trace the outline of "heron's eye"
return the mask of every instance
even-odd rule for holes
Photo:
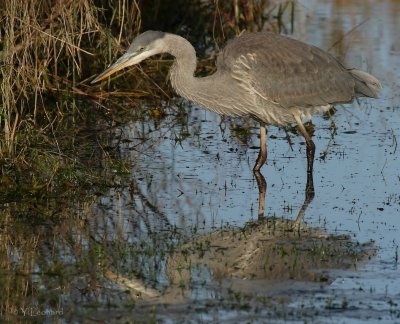
[[[144,46],[140,46],[139,49],[140,53],[141,52],[145,50],[145,47]]]

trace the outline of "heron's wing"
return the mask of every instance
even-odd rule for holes
[[[220,71],[230,73],[233,78],[238,81],[241,87],[283,107],[300,107],[323,106],[334,103],[351,101],[354,96],[354,80],[345,68],[334,58],[329,54],[313,46],[273,33],[261,32],[262,33],[245,34],[229,42],[217,60],[217,66]]]

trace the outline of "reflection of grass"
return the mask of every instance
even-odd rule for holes
[[[88,245],[90,235],[83,219],[98,195],[116,187],[125,174],[126,167],[123,161],[115,154],[107,128],[104,116],[96,115],[96,125],[91,124],[93,114],[85,117],[75,118],[73,127],[67,131],[54,124],[54,133],[57,139],[57,147],[45,134],[33,129],[32,136],[18,134],[18,140],[30,142],[25,146],[23,154],[12,159],[12,163],[3,165],[0,180],[0,264],[3,271],[0,277],[0,302],[3,309],[18,309],[26,305],[37,305],[41,309],[51,308],[56,310],[55,304],[64,304],[64,296],[72,296],[78,291],[84,296],[96,296],[99,285],[98,273],[110,262],[102,244],[90,244],[90,249],[86,252],[85,241]],[[74,279],[89,283],[83,287],[75,282]],[[89,129],[86,124],[92,125]]]
[[[63,200],[77,195],[79,191],[89,191],[93,190],[100,192],[111,183],[112,179],[108,179],[103,175],[112,168],[122,172],[123,164],[112,157],[110,153],[105,151],[103,147],[107,146],[106,142],[100,143],[108,140],[103,132],[96,135],[72,134],[81,130],[77,124],[71,132],[57,130],[57,146],[53,145],[46,134],[41,134],[33,130],[30,136],[26,134],[25,138],[20,138],[21,141],[26,141],[30,143],[20,145],[24,152],[12,159],[12,163],[3,164],[0,182],[1,193],[0,198],[1,203],[24,201],[27,206],[31,200],[40,201],[51,199]],[[53,209],[43,208],[46,214],[51,213]],[[40,209],[40,202],[36,205]]]
[[[253,134],[251,126],[243,125],[235,125],[231,130],[231,134],[239,139],[241,143],[248,144],[251,139]]]
[[[137,298],[143,298],[160,294],[152,289],[152,285],[159,285],[160,272],[168,254],[180,240],[180,235],[172,230],[164,233],[155,232],[146,234],[146,239],[139,239],[142,229],[133,226],[131,230],[137,232],[126,238],[111,224],[116,220],[106,217],[107,226],[103,227],[102,217],[95,212],[90,213],[91,207],[88,195],[83,196],[83,190],[77,194],[75,205],[67,209],[68,204],[62,205],[62,200],[58,200],[60,211],[52,217],[41,217],[37,208],[26,219],[16,205],[0,212],[0,261],[2,272],[0,278],[0,303],[3,309],[18,309],[24,305],[34,304],[44,309],[49,305],[59,305],[71,313],[77,306],[82,313],[110,308],[133,307]],[[28,200],[23,210],[33,207]],[[6,318],[15,321],[10,312]],[[79,202],[80,198],[87,202]],[[53,205],[47,205],[51,210]]]

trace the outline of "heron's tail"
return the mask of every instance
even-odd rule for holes
[[[378,98],[378,95],[382,87],[381,83],[375,77],[368,73],[360,70],[354,69],[348,69],[348,70],[354,78],[355,82],[355,92],[357,96],[362,96],[374,98]]]

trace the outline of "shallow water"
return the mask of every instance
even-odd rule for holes
[[[79,260],[80,268],[69,269],[72,276],[65,275],[57,279],[42,279],[39,268],[32,281],[41,284],[46,294],[54,286],[58,306],[49,303],[48,310],[63,306],[63,316],[45,317],[50,321],[57,317],[60,321],[78,320],[88,315],[93,320],[111,319],[116,320],[157,318],[166,322],[184,321],[225,322],[254,321],[295,322],[300,321],[354,323],[369,321],[400,322],[400,281],[398,256],[400,227],[400,149],[396,144],[400,137],[400,38],[400,1],[300,1],[296,14],[295,37],[327,50],[339,39],[343,38],[341,44],[329,50],[348,65],[366,70],[382,81],[384,87],[379,100],[360,99],[356,104],[339,106],[331,118],[313,117],[316,130],[313,138],[317,148],[314,169],[315,196],[305,211],[302,226],[311,232],[312,236],[302,233],[296,243],[284,233],[294,233],[292,226],[304,202],[306,179],[306,161],[304,139],[290,132],[291,146],[284,130],[272,127],[268,128],[268,160],[262,171],[267,184],[264,216],[266,220],[290,227],[274,240],[301,248],[305,241],[309,242],[310,261],[306,262],[308,253],[300,254],[310,272],[323,273],[323,277],[301,280],[294,272],[290,279],[282,276],[246,278],[254,269],[243,270],[235,263],[242,275],[219,272],[216,279],[215,255],[207,256],[207,248],[202,259],[188,257],[190,261],[201,265],[191,267],[190,280],[170,286],[173,276],[184,277],[173,264],[184,251],[192,249],[196,252],[206,241],[221,247],[214,233],[230,233],[233,247],[256,245],[256,249],[262,249],[263,240],[270,239],[267,232],[258,237],[258,210],[259,190],[251,169],[258,154],[258,129],[255,123],[248,134],[240,125],[248,126],[251,122],[221,117],[179,99],[174,102],[187,106],[188,120],[182,123],[172,115],[156,123],[132,121],[115,128],[115,144],[128,166],[128,179],[121,179],[121,186],[100,197],[83,211],[83,219],[64,230],[57,230],[53,250],[57,250],[65,261]],[[326,256],[316,252],[314,247],[331,241],[343,244],[333,245]],[[83,265],[86,250],[95,251],[97,266]],[[127,296],[138,290],[143,296],[128,303]],[[243,256],[236,250],[230,259],[218,262],[224,264]],[[324,264],[315,263],[315,258],[326,260]],[[351,33],[345,34],[360,23],[364,23]],[[244,226],[256,229],[246,233]],[[88,282],[96,288],[88,289]],[[248,240],[243,243],[243,232]]]
[[[231,309],[225,305],[205,307],[210,303],[218,305],[222,287],[214,288],[209,271],[200,273],[192,285],[189,296],[173,307],[157,310],[159,318],[238,321],[247,317],[254,321],[270,318],[293,321],[309,318],[316,321],[330,321],[351,322],[380,320],[385,322],[400,321],[400,279],[398,269],[398,257],[400,218],[400,178],[398,141],[400,133],[399,69],[400,57],[400,3],[395,1],[303,1],[296,13],[295,37],[328,50],[337,40],[343,38],[339,45],[332,48],[330,52],[339,57],[348,65],[369,71],[383,82],[384,87],[379,100],[362,99],[351,105],[338,106],[336,114],[330,119],[319,117],[313,119],[316,129],[314,139],[317,149],[314,173],[315,197],[305,212],[303,223],[312,228],[318,228],[332,235],[348,234],[354,242],[364,243],[372,241],[377,250],[377,255],[350,270],[330,270],[331,284],[322,286],[310,283],[288,283],[284,280],[273,283],[273,290],[286,301],[279,311],[259,310],[253,303],[247,313],[240,309]],[[251,135],[242,139],[233,132],[240,120],[224,119],[184,101],[188,108],[188,127],[173,125],[174,121],[168,118],[158,126],[133,122],[126,124],[122,129],[122,137],[126,142],[120,146],[121,152],[131,163],[131,176],[135,183],[135,189],[132,195],[127,191],[103,199],[104,206],[114,206],[106,212],[108,217],[123,222],[133,218],[148,230],[159,231],[168,226],[176,226],[187,239],[228,225],[239,228],[258,218],[258,188],[251,170],[258,153],[257,127],[251,128]],[[306,180],[306,166],[305,147],[301,137],[290,134],[293,145],[289,145],[284,131],[270,126],[268,133],[268,163],[261,169],[267,183],[265,216],[294,221],[303,203]],[[270,282],[234,281],[227,284],[224,280],[222,284],[250,295],[245,297],[252,301],[257,296],[271,296]],[[151,209],[143,205],[143,196],[156,208]],[[167,284],[169,279],[162,276],[158,282]],[[183,309],[189,314],[177,316],[176,312]],[[201,309],[194,314],[190,309],[196,305]],[[143,144],[138,139],[143,137],[147,139]],[[360,23],[351,33],[345,34]],[[180,141],[180,134],[184,134],[184,139]]]

